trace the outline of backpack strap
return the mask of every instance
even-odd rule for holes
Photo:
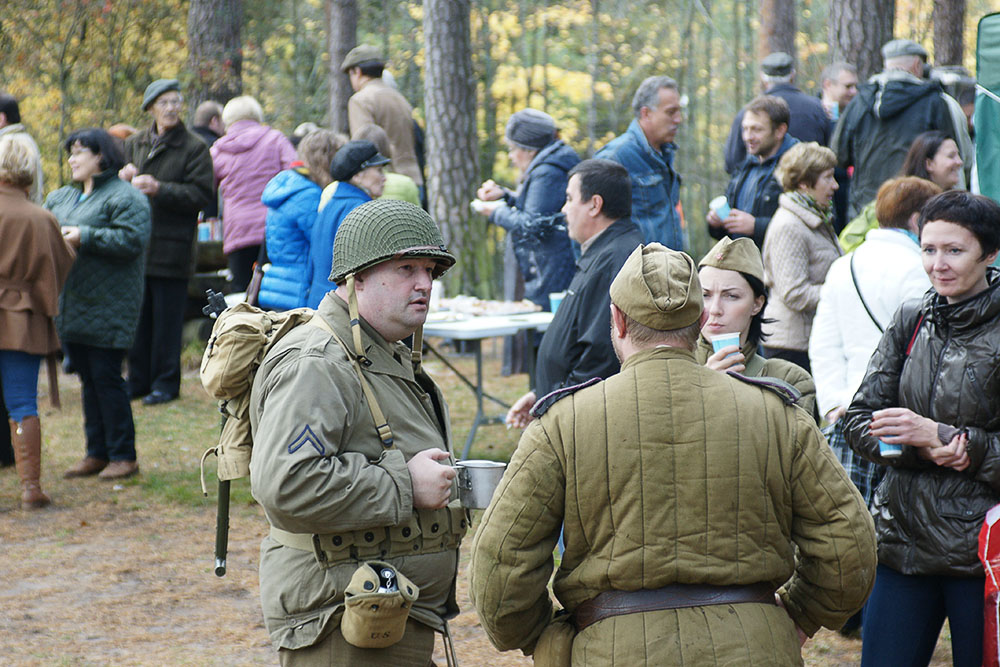
[[[365,377],[358,356],[352,353],[346,344],[332,328],[328,322],[317,312],[308,323],[329,333],[343,349],[350,359],[358,377],[375,425],[379,438],[386,450],[394,449],[394,438],[390,427],[376,399],[375,394]],[[360,326],[356,330],[357,337],[356,346],[361,350],[360,333]]]

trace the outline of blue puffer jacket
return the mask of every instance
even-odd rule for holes
[[[354,208],[373,199],[365,191],[347,182],[339,182],[331,199],[318,215],[312,230],[309,254],[310,258],[311,284],[306,306],[316,309],[327,292],[334,290],[336,286],[329,278],[332,268],[332,255],[334,238],[341,222]]]
[[[575,257],[566,231],[565,220],[560,211],[564,203],[569,170],[581,161],[573,149],[559,139],[539,151],[528,167],[522,179],[522,185],[516,195],[505,195],[506,206],[498,208],[489,219],[507,231],[525,283],[525,297],[549,311],[549,293],[565,290],[575,273]]]
[[[311,276],[309,257],[311,232],[315,222],[321,193],[321,187],[306,176],[307,170],[300,168],[281,171],[269,181],[262,192],[261,200],[268,208],[266,220],[266,245],[271,266],[262,281],[258,301],[262,308],[273,310],[284,310],[306,306]]]

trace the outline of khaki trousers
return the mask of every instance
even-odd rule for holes
[[[335,666],[368,667],[416,667],[433,665],[432,658],[435,639],[433,630],[427,626],[412,619],[407,620],[406,629],[402,639],[392,646],[382,649],[365,649],[356,647],[344,641],[339,627],[315,645],[297,650],[279,649],[279,656],[281,667],[322,667]]]

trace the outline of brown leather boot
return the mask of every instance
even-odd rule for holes
[[[25,417],[20,423],[10,420],[11,437],[15,453],[16,466],[22,485],[22,492],[21,503],[22,509],[36,509],[44,507],[50,504],[51,500],[42,490],[40,486],[41,456],[41,436],[40,421],[37,416]]]

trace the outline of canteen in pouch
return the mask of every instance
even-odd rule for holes
[[[341,624],[341,631],[345,640],[352,645],[361,648],[386,648],[400,641],[404,633],[408,616],[413,602],[418,599],[419,588],[392,566],[382,561],[365,561],[355,572],[345,591],[345,609]]]

